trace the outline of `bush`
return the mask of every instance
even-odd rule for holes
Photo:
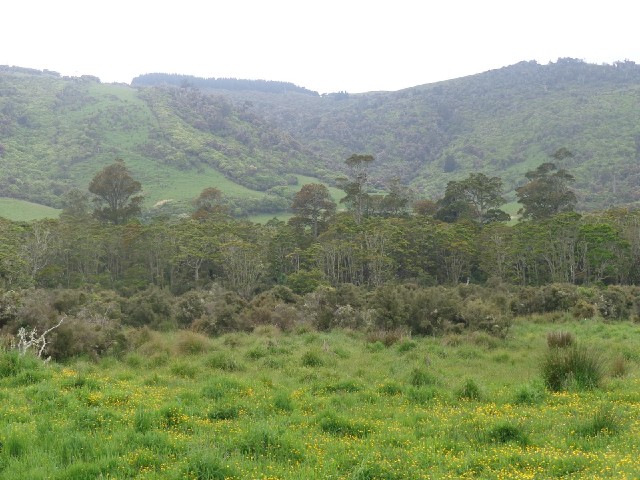
[[[172,305],[173,299],[171,293],[154,286],[134,295],[123,301],[122,307],[124,324],[137,327],[144,326],[149,326],[157,329],[161,328],[165,329],[171,326],[174,321],[173,309]]]
[[[480,389],[476,382],[472,379],[467,379],[460,388],[456,391],[456,396],[458,399],[479,401],[482,397]]]
[[[320,353],[314,350],[309,350],[303,354],[301,361],[302,365],[308,367],[318,367],[323,366],[325,362]]]
[[[436,377],[424,367],[415,367],[412,371],[409,378],[410,384],[415,387],[431,386],[435,386],[438,382]]]
[[[512,301],[511,306],[512,311],[517,315],[525,315],[561,311],[567,311],[573,308],[577,303],[579,296],[576,286],[568,284],[552,284],[539,287],[521,287],[518,292],[517,298]]]
[[[574,386],[579,389],[589,389],[599,387],[603,377],[603,363],[601,358],[595,351],[575,345],[569,348],[555,348],[549,349],[542,363],[541,370],[546,387],[553,391],[559,391],[568,389]]]
[[[536,383],[523,385],[517,389],[514,395],[514,403],[521,405],[537,405],[542,404],[546,396],[546,393],[544,389],[544,385],[540,385]]]
[[[589,319],[594,317],[596,313],[596,309],[593,304],[581,298],[574,306],[571,311],[574,318],[579,319]]]
[[[500,444],[513,442],[521,445],[525,445],[529,442],[527,436],[523,430],[522,427],[508,422],[500,422],[488,429],[487,433],[487,437],[490,442]]]

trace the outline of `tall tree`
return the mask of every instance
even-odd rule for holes
[[[536,170],[527,172],[525,175],[528,180],[526,184],[516,189],[518,200],[523,206],[519,211],[524,219],[530,219],[537,220],[549,218],[559,213],[573,211],[576,203],[576,195],[568,186],[575,178],[565,170],[557,168],[554,163],[548,162],[539,166]]]
[[[351,177],[349,180],[344,182],[342,187],[346,194],[344,198],[339,201],[345,203],[351,207],[353,211],[356,223],[360,224],[364,213],[368,196],[365,187],[368,181],[368,167],[374,160],[373,155],[363,154],[352,154],[345,162],[350,169]]]
[[[481,224],[490,223],[494,221],[506,221],[510,219],[509,215],[497,208],[505,202],[502,196],[502,180],[498,177],[488,177],[482,173],[473,173],[461,181],[450,181],[447,186],[444,197],[439,203],[440,209],[437,215],[439,219],[450,222],[463,218],[470,218]]]
[[[332,199],[328,189],[324,184],[306,184],[296,194],[293,200],[291,207],[295,214],[294,221],[311,227],[314,238],[317,238],[320,229],[326,222],[336,211],[336,204]]]
[[[223,197],[223,193],[218,189],[214,187],[208,187],[203,190],[197,198],[192,201],[193,206],[195,207],[195,211],[193,217],[197,219],[202,219],[214,214],[224,214],[228,213],[228,206],[224,204]]]
[[[140,182],[134,180],[122,159],[117,159],[114,163],[106,167],[93,177],[88,189],[94,196],[96,207],[93,213],[97,219],[119,225],[124,223],[136,215],[140,213],[143,196],[137,195],[142,189]]]

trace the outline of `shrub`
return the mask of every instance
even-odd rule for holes
[[[575,344],[575,339],[574,335],[570,332],[566,331],[556,331],[552,332],[548,332],[546,337],[547,341],[548,348],[566,348]]]
[[[632,312],[636,301],[637,296],[633,294],[632,287],[614,286],[610,286],[600,292],[596,300],[596,306],[600,315],[606,319],[615,320],[628,318]]]
[[[559,311],[567,311],[573,308],[577,302],[579,297],[576,286],[568,284],[552,284],[539,287],[521,287],[518,292],[517,298],[512,301],[511,306],[513,313],[520,315],[526,315],[538,313],[543,313]]]
[[[147,325],[153,328],[167,328],[174,320],[171,293],[154,286],[152,286],[143,291],[138,293],[123,301],[122,307],[123,315],[123,323],[136,327]]]
[[[546,397],[546,393],[543,385],[536,383],[526,384],[519,387],[514,394],[514,403],[521,405],[538,405],[542,403]]]
[[[596,313],[596,309],[593,304],[583,299],[579,299],[572,309],[571,312],[574,318],[579,319],[589,319],[594,317]]]
[[[175,346],[178,354],[183,355],[192,355],[199,354],[207,350],[209,346],[209,340],[205,337],[197,333],[182,330],[182,331],[178,332],[175,342]]]
[[[303,456],[300,448],[295,445],[286,434],[276,429],[266,426],[259,426],[247,432],[239,442],[239,449],[242,454],[254,459],[262,457],[270,458],[282,462],[294,462],[302,460]]]
[[[486,431],[488,440],[493,443],[508,443],[513,442],[521,445],[525,445],[529,442],[527,436],[521,426],[515,425],[509,422],[501,422],[494,425]]]
[[[285,412],[289,412],[293,411],[293,402],[290,395],[286,392],[282,391],[277,393],[274,397],[274,407],[279,410]]]
[[[242,365],[231,355],[225,352],[216,352],[208,357],[205,361],[205,365],[208,367],[218,369],[225,371],[239,371],[244,369],[243,365]]]
[[[472,379],[466,379],[462,386],[457,390],[456,395],[457,399],[472,400],[479,401],[482,397],[480,389],[476,382]]]
[[[423,367],[415,367],[410,374],[409,380],[411,385],[415,387],[432,386],[437,385],[437,380],[435,376],[429,371]]]
[[[603,363],[601,358],[595,351],[575,345],[569,348],[562,349],[558,348],[549,349],[542,363],[541,370],[546,387],[553,391],[561,391],[574,386],[579,389],[589,389],[599,387],[603,377]]]
[[[207,414],[207,418],[213,421],[226,420],[230,420],[238,418],[240,414],[240,409],[238,405],[225,405],[223,406],[219,406],[215,408],[210,410]]]
[[[301,361],[303,366],[310,367],[319,367],[324,365],[324,360],[319,352],[315,350],[309,350],[303,354]]]

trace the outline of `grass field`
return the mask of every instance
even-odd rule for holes
[[[9,353],[0,353],[0,477],[4,479],[87,479],[91,478],[146,479],[307,479],[550,478],[636,478],[640,467],[640,380],[638,376],[639,346],[635,324],[607,324],[595,321],[553,323],[518,320],[504,341],[482,334],[433,338],[403,338],[393,344],[352,331],[325,333],[303,330],[289,334],[265,326],[250,334],[235,333],[212,339],[189,332],[159,333],[145,331],[131,334],[135,349],[116,358],[43,365],[38,360]],[[551,392],[543,386],[539,367],[547,348],[548,332],[569,331],[581,343],[601,353],[605,371],[611,371],[600,388]]]
[[[37,220],[47,218],[58,218],[60,211],[50,207],[21,200],[9,198],[0,198],[0,216],[15,221],[24,221]]]

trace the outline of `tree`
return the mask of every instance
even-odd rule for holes
[[[192,203],[196,210],[193,215],[194,218],[201,219],[213,214],[228,214],[228,206],[223,203],[223,195],[221,191],[214,187],[208,187],[203,190],[197,198],[192,201]]]
[[[350,181],[345,181],[341,188],[345,191],[346,195],[340,202],[345,203],[351,207],[354,213],[356,223],[360,224],[363,216],[368,196],[365,190],[365,186],[368,180],[368,167],[370,163],[374,161],[374,156],[365,154],[352,154],[345,162],[349,168],[351,173],[351,177]]]
[[[559,213],[573,211],[576,203],[575,193],[567,185],[574,181],[574,177],[563,169],[558,169],[554,163],[548,162],[539,166],[536,170],[527,172],[525,175],[529,182],[516,189],[518,200],[523,206],[519,211],[524,219],[530,219],[537,220],[549,218]]]
[[[293,200],[291,207],[296,216],[294,221],[302,224],[311,226],[314,238],[318,237],[320,227],[324,225],[329,218],[336,212],[336,204],[332,199],[328,189],[324,184],[306,184],[296,194]]]
[[[118,158],[115,163],[106,167],[93,177],[88,189],[94,196],[96,207],[93,213],[97,219],[118,225],[123,224],[131,218],[140,213],[143,196],[137,195],[142,189],[141,184],[132,178],[123,160]]]
[[[488,177],[481,173],[473,173],[461,181],[450,181],[447,186],[444,198],[438,202],[440,207],[437,218],[449,222],[464,218],[469,218],[481,224],[485,224],[497,221],[506,221],[510,219],[509,215],[497,208],[505,202],[502,196],[502,180],[498,177]]]

